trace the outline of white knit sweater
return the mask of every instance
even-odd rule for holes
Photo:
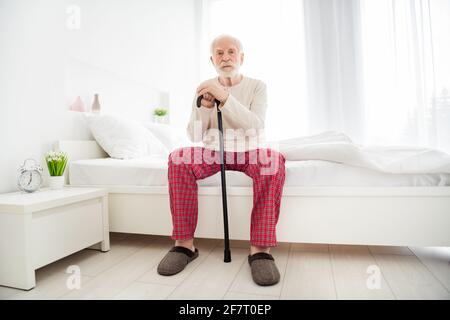
[[[222,121],[224,133],[224,151],[230,151],[241,152],[263,147],[265,141],[264,134],[265,117],[267,106],[267,97],[266,86],[264,82],[244,76],[240,83],[229,88],[229,96],[224,105],[219,107],[222,113]],[[217,108],[206,108],[202,106],[199,109],[196,105],[197,96],[195,97],[192,106],[192,113],[188,124],[187,131],[189,138],[194,142],[202,141],[205,148],[219,150],[219,143],[217,113]],[[219,83],[217,78],[210,80]]]

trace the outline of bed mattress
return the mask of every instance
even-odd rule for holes
[[[309,160],[307,161],[285,161],[286,172],[285,187],[294,186],[336,186],[359,187],[389,187],[412,186],[450,186],[450,174],[390,174],[359,167],[351,166],[333,162],[317,160]],[[122,160],[109,158],[71,161],[69,171],[70,184],[75,185],[139,186],[168,186],[167,173],[167,157],[148,157],[146,158]],[[227,186],[252,186],[252,179],[241,172],[226,170]],[[220,186],[220,171],[213,176],[197,181],[199,186]]]

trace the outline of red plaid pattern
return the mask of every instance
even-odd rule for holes
[[[282,154],[271,149],[258,149],[244,152],[225,152],[225,170],[241,171],[253,179],[253,208],[251,214],[251,223],[250,238],[252,246],[269,247],[276,246],[276,226],[279,216],[281,199],[285,178],[285,159]],[[169,155],[168,170],[169,192],[173,226],[172,240],[186,240],[194,237],[198,215],[198,189],[197,180],[206,178],[220,171],[220,152],[200,147],[188,147],[175,150]]]

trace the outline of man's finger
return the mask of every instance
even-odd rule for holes
[[[202,98],[201,104],[206,107],[210,108],[214,106],[215,105],[211,102],[207,100],[203,99]]]
[[[209,88],[205,88],[201,90],[198,92],[198,94],[199,96],[204,95],[207,93],[210,93]]]

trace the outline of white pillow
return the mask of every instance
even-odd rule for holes
[[[186,129],[183,130],[166,124],[162,124],[150,122],[145,122],[144,125],[154,136],[160,140],[169,152],[170,152],[178,148],[192,145],[192,143],[187,136]]]
[[[139,122],[123,118],[124,117],[108,114],[85,114],[85,118],[92,133],[95,139],[99,144],[111,158],[124,159],[129,159],[142,157],[150,155],[156,155],[167,156],[169,153],[166,147],[148,130]]]

